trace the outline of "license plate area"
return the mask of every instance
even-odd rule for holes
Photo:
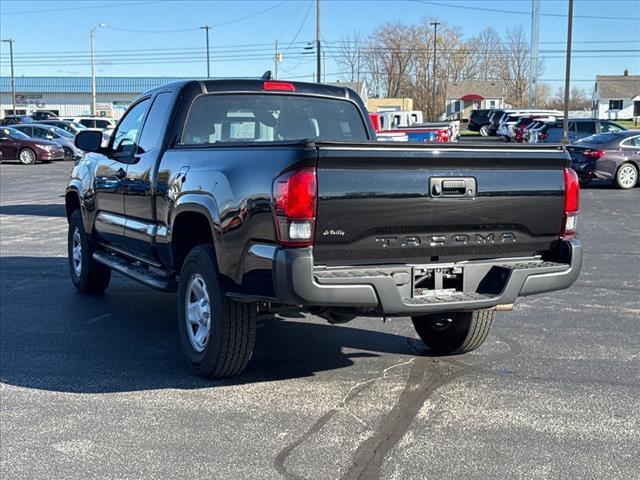
[[[424,267],[413,267],[413,278],[412,293],[414,298],[450,295],[463,292],[464,284],[464,271],[463,267],[455,266],[428,266]]]

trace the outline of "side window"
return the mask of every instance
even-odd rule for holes
[[[583,133],[594,134],[596,133],[595,126],[595,122],[589,122],[576,122],[576,128],[578,133]]]
[[[625,148],[629,148],[636,149],[640,148],[640,136],[636,136],[638,137],[631,137],[622,142],[621,143],[620,145]]]
[[[162,134],[169,116],[169,110],[171,106],[171,93],[161,93],[156,96],[147,116],[138,144],[140,148],[143,152],[149,151],[160,146]]]
[[[131,156],[135,154],[136,148],[136,143],[149,103],[149,99],[145,99],[134,106],[125,116],[121,121],[113,134],[113,142],[112,147],[115,154],[119,156]]]
[[[96,120],[96,127],[102,129],[109,129],[111,126],[110,122],[109,122],[105,120]]]
[[[83,125],[88,128],[92,128],[94,127],[94,123],[93,120],[87,119],[81,119],[80,122]]]

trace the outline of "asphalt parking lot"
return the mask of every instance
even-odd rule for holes
[[[66,220],[61,195],[72,164],[63,162],[47,165],[1,165],[0,250],[0,294],[1,466],[3,478],[245,478],[336,479],[639,478],[640,452],[640,188],[625,192],[600,182],[582,191],[580,236],[586,248],[582,275],[570,290],[520,301],[512,313],[500,313],[489,340],[481,349],[464,356],[437,358],[427,356],[408,319],[360,319],[335,327],[315,317],[265,319],[258,328],[257,349],[245,375],[227,382],[204,381],[188,372],[179,348],[173,295],[158,293],[117,275],[104,296],[79,296],[69,280],[66,259]]]

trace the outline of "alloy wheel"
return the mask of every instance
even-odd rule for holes
[[[79,278],[82,272],[82,250],[81,235],[78,227],[76,227],[73,234],[72,245],[72,252],[73,266],[75,275]]]
[[[190,279],[187,288],[185,299],[185,315],[186,327],[190,342],[193,349],[198,352],[204,351],[210,339],[211,327],[211,309],[208,291],[206,283],[203,277],[198,274],[194,274]]]
[[[624,188],[632,188],[637,182],[637,170],[631,165],[625,165],[620,168],[618,175],[618,181],[620,185]]]

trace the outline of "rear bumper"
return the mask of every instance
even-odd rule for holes
[[[279,249],[273,252],[275,292],[278,298],[284,303],[308,307],[355,308],[383,315],[409,315],[490,308],[500,305],[513,304],[518,297],[564,289],[573,284],[579,275],[582,261],[582,248],[579,240],[572,240],[561,244],[558,261],[550,262],[536,258],[502,259],[462,262],[446,265],[464,268],[464,291],[449,294],[413,297],[413,269],[412,265],[326,268],[314,266],[312,249]],[[444,265],[432,265],[432,267],[444,267]]]

